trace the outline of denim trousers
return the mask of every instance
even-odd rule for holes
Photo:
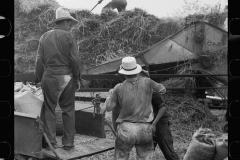
[[[125,160],[129,159],[130,152],[133,147],[135,146],[138,159],[145,160],[152,160],[153,158],[154,153],[151,124],[149,123],[137,123],[123,122],[118,125],[117,130],[117,135],[115,143],[115,152],[114,159],[117,160]]]

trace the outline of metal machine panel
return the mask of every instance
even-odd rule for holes
[[[35,157],[41,158],[43,156],[41,151],[42,149],[42,134],[40,130],[39,129],[39,124],[36,120],[36,116],[35,116],[28,114],[16,112],[14,114],[14,150],[15,154],[21,154],[30,156]]]
[[[93,108],[91,108],[83,110],[82,109],[93,106],[89,104],[80,103],[76,103],[75,116],[76,121],[75,122],[76,133],[81,134],[98,137],[101,138],[106,138],[105,132],[104,129],[104,119],[105,115],[103,114],[96,114],[96,112],[94,117],[93,111],[94,112]]]

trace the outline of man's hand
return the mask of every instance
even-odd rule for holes
[[[100,114],[105,114],[106,112],[106,108],[105,103],[103,107],[101,107]]]
[[[41,87],[41,82],[37,83],[36,87],[38,88]]]
[[[75,81],[75,88],[76,86],[75,91],[75,92],[79,90],[81,85],[80,82],[80,80],[76,80],[78,81]]]
[[[155,124],[151,124],[152,131],[153,135],[155,135],[156,129],[156,125]]]

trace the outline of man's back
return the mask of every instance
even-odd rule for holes
[[[165,93],[165,89],[162,85],[155,82],[150,79],[145,77],[138,76],[135,78],[125,80],[123,83],[117,85],[114,89],[111,99],[117,101],[121,110],[120,114],[117,120],[118,124],[124,121],[131,122],[151,122],[153,119],[153,113],[151,101],[152,97],[152,94],[154,90],[161,93]]]
[[[108,4],[103,7],[102,12],[102,13],[106,10],[113,10],[117,8],[118,12],[121,12],[126,10],[127,2],[126,0],[112,0],[112,1],[108,3]]]
[[[73,74],[73,77],[76,81],[79,77],[80,72],[79,63],[79,52],[77,48],[77,44],[75,39],[73,35],[65,29],[61,27],[54,27],[54,29],[49,31],[45,33],[41,36],[36,61],[36,74],[39,80],[41,79],[44,70],[52,74],[59,75],[68,75]],[[45,69],[42,67],[44,65]]]
[[[46,32],[42,37],[42,45],[44,52],[43,59],[45,62],[46,67],[51,66],[69,66],[70,68],[70,62],[69,58],[70,54],[70,49],[71,45],[73,42],[73,37],[70,32],[66,31],[62,29],[53,29],[53,30]]]

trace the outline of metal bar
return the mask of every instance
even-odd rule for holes
[[[110,128],[112,132],[115,136],[116,137],[117,136],[116,133],[111,125],[105,120],[105,124],[107,124],[109,128]]]
[[[51,150],[54,154],[56,156],[57,160],[61,160],[61,159],[58,154],[53,147],[46,134],[43,129],[42,124],[43,126],[43,123],[38,115],[37,119],[37,123],[38,121],[40,128],[39,126],[41,133],[42,131],[42,133],[44,137],[47,142],[47,143],[49,146]]]
[[[209,77],[216,76],[228,76],[228,74],[181,74],[183,75],[175,74],[150,74],[150,78],[160,78],[177,77],[198,77],[211,76]],[[93,79],[117,79],[124,78],[124,76],[119,74],[98,74],[96,75],[81,75],[82,79],[90,80]],[[15,81],[19,81],[17,80],[23,81],[21,80],[35,81],[35,75],[33,74],[15,74]]]
[[[78,92],[107,92],[111,89],[113,88],[83,88],[77,91]],[[165,89],[168,90],[179,90],[194,89],[217,89],[215,88],[221,89],[225,89],[229,87],[225,86],[223,87],[205,87],[191,88],[174,88],[170,87]]]
[[[79,97],[75,96],[75,101],[77,97],[78,99],[78,101],[82,101],[92,102],[92,99],[89,98],[91,97]],[[106,98],[101,98],[101,101],[99,102],[104,103],[106,100]],[[225,99],[219,99],[219,101],[223,101],[221,100],[226,101],[226,99]],[[89,107],[85,108],[83,109],[87,109]],[[82,98],[84,99],[85,100],[82,100]],[[84,98],[88,98],[86,99],[85,99]],[[217,99],[216,101],[218,101]],[[90,106],[89,109],[90,108],[91,108]],[[208,98],[208,97],[207,96],[207,98]]]
[[[112,150],[116,147],[111,147],[100,151],[89,154],[85,155],[82,155],[74,158],[68,159],[71,160],[75,160],[80,159],[86,157],[88,157],[98,154],[111,150]]]
[[[75,101],[82,101],[86,102],[85,101],[89,102],[93,102],[91,101],[95,98],[93,97],[83,97],[75,96]],[[105,98],[101,98],[100,101],[100,102],[104,103],[105,102]]]
[[[216,76],[229,76],[226,74],[210,74],[212,75],[208,74],[185,74],[181,75],[177,74],[150,74],[150,78],[161,78],[178,77],[200,77],[211,76],[209,77]],[[124,76],[122,75],[105,74],[100,74],[98,75],[82,75],[82,79],[90,80],[93,79],[118,79],[123,78],[124,80]]]
[[[36,79],[36,78],[35,74],[15,74],[14,78],[16,82],[17,81],[27,81],[25,80],[30,81],[35,81]]]
[[[226,110],[228,108],[222,107],[220,107],[208,106],[209,109],[215,109],[222,110]]]

